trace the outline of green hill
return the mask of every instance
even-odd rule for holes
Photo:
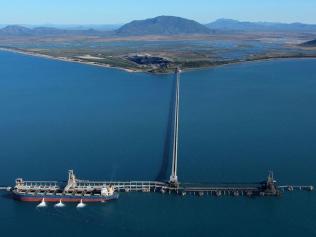
[[[316,39],[314,40],[313,40],[306,42],[302,44],[301,45],[305,47],[316,47]]]
[[[125,36],[144,35],[170,35],[191,34],[210,34],[212,31],[205,26],[195,21],[186,19],[180,17],[168,16],[160,16],[154,18],[143,20],[136,20],[124,25],[116,31],[117,35]]]

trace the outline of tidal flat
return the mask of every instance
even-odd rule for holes
[[[207,68],[222,65],[247,61],[252,61],[279,58],[316,58],[316,49],[303,47],[300,44],[316,36],[314,34],[262,32],[258,33],[252,32],[246,32],[238,33],[227,32],[210,35],[192,35],[170,36],[137,36],[129,37],[81,36],[29,37],[0,37],[0,43],[1,47],[7,49],[38,56],[49,57],[62,60],[90,64],[105,67],[110,67],[122,69],[130,72],[173,73],[176,67],[180,67],[184,70],[189,70],[201,68]],[[135,56],[140,60],[134,60]]]

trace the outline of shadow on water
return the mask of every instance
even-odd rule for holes
[[[13,195],[11,193],[7,192],[3,192],[0,196],[1,198],[8,199],[13,199]]]
[[[169,107],[168,120],[165,132],[165,137],[163,151],[163,157],[160,169],[158,174],[156,178],[157,181],[163,181],[168,179],[167,174],[168,176],[168,169],[169,161],[171,158],[172,138],[173,127],[174,117],[174,110],[176,91],[176,74],[173,79],[173,83],[172,83],[170,100]]]

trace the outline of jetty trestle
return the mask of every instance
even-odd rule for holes
[[[77,186],[73,190],[74,193],[91,192],[100,190],[104,187],[110,186],[117,192],[142,192],[147,193],[152,192],[175,194],[183,196],[189,194],[198,196],[202,196],[206,195],[211,196],[235,196],[233,197],[242,196],[278,196],[287,191],[313,191],[314,187],[313,186],[285,185],[276,187],[277,192],[272,192],[266,189],[266,186],[260,183],[249,186],[241,185],[243,186],[219,186],[218,184],[214,185],[200,186],[192,184],[189,185],[181,184],[177,187],[173,186],[168,182],[146,181],[89,181],[88,183],[79,181]],[[51,191],[47,187],[39,186],[35,185],[22,186],[18,187],[26,192],[31,191],[36,191],[40,192]],[[12,187],[0,187],[0,191],[11,191]]]
[[[6,187],[0,187],[0,191],[11,191],[12,187],[8,186]]]
[[[110,187],[117,192],[156,192],[174,194],[185,196],[186,194],[190,194],[200,196],[208,195],[211,196],[247,196],[279,196],[282,192],[298,190],[313,191],[315,187],[311,186],[287,185],[278,186],[273,177],[273,173],[270,173],[266,181],[249,184],[215,184],[181,183],[175,183],[156,181],[94,181],[77,179],[72,170],[69,170],[68,182],[46,181],[25,181],[20,178],[16,179],[16,184],[14,188],[8,187],[0,187],[0,191],[8,191],[17,190],[26,193],[30,192],[34,193],[44,193],[48,192],[53,193],[64,189],[64,192],[76,194],[78,193],[83,194],[90,192],[98,192],[105,188]]]
[[[174,118],[173,137],[173,144],[172,163],[172,168],[170,177],[169,182],[171,186],[175,186],[176,187],[179,185],[177,173],[178,163],[178,144],[179,116],[179,111],[180,101],[179,103],[180,97],[180,74],[181,70],[177,68],[176,73],[176,90],[174,108],[175,113],[174,114]]]

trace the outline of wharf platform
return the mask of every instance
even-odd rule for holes
[[[48,181],[25,181],[21,178],[17,179],[16,186],[13,188],[4,186],[0,187],[0,191],[12,191],[13,189],[22,190],[25,192],[39,192],[43,193],[48,192],[52,193],[57,192],[60,190],[74,194],[79,193],[84,194],[84,193],[100,191],[104,188],[111,187],[116,192],[141,192],[146,193],[153,192],[176,194],[184,196],[188,194],[203,196],[203,195],[222,196],[228,195],[229,196],[278,196],[287,191],[313,191],[315,187],[304,185],[283,185],[279,186],[273,177],[273,173],[271,172],[265,181],[253,183],[225,183],[221,184],[191,183],[182,183],[154,181],[94,181],[77,179],[72,170],[70,170],[68,182]]]

